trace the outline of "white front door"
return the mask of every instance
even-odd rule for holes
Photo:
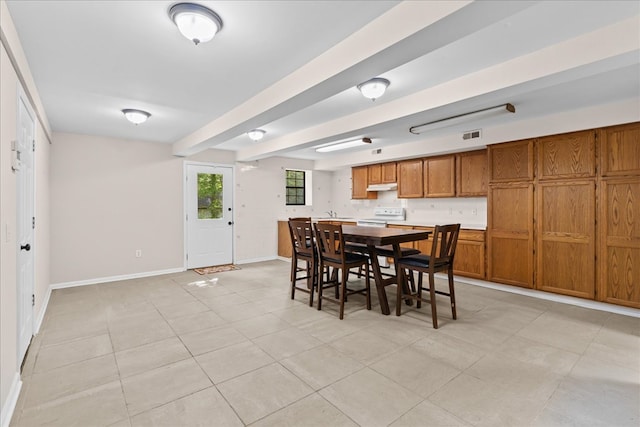
[[[232,206],[233,184],[233,168],[229,166],[217,166],[186,163],[186,263],[188,269],[210,266],[229,264],[233,262],[233,217]]]
[[[18,359],[22,362],[33,334],[34,255],[34,151],[34,142],[35,124],[33,116],[24,95],[20,90],[18,98],[18,114],[16,150],[16,159],[14,166],[16,170],[17,220],[16,250],[17,254],[17,279],[18,345]]]

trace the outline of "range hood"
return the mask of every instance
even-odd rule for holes
[[[397,183],[390,183],[386,184],[372,184],[368,186],[366,190],[369,191],[392,191],[397,190]]]

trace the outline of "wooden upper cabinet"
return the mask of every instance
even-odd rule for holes
[[[490,183],[504,182],[531,181],[534,177],[534,157],[533,153],[534,140],[519,141],[493,145],[488,146],[490,179]]]
[[[368,185],[368,166],[362,166],[358,167],[352,167],[352,199],[377,199],[377,192],[369,192],[366,190]]]
[[[413,160],[402,161],[397,163],[398,193],[398,198],[419,198],[423,197],[423,159],[411,159]]]
[[[382,178],[381,182],[386,184],[387,183],[397,183],[396,170],[396,162],[391,162],[389,163],[385,163],[381,165],[382,174]]]
[[[455,156],[449,155],[450,156],[434,157],[424,159],[423,169],[424,181],[424,197],[455,197]]]
[[[456,154],[456,192],[457,196],[465,197],[486,196],[488,187],[488,161],[487,150],[481,150],[477,151]]]
[[[594,177],[596,169],[595,150],[595,138],[596,132],[591,130],[544,137],[537,140],[538,165],[537,176],[539,180]]]
[[[629,124],[609,127],[599,130],[601,175],[604,177],[613,176],[623,176],[640,175],[640,122]]]
[[[368,184],[378,184],[382,183],[382,166],[383,165],[379,164],[368,165]]]

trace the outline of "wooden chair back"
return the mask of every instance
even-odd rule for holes
[[[342,226],[325,223],[315,223],[316,237],[316,242],[318,247],[318,251],[321,258],[329,261],[341,263],[344,259],[344,240],[342,232]]]
[[[431,249],[430,262],[430,267],[434,268],[445,265],[453,265],[459,232],[460,228],[460,224],[451,224],[447,225],[436,225],[433,236],[433,244]]]
[[[314,243],[312,225],[310,218],[293,218],[289,220],[289,225],[292,241],[293,250],[299,255],[309,257],[314,257],[316,252]]]

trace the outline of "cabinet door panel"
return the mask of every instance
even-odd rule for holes
[[[382,164],[382,183],[395,183],[397,182],[396,171],[396,164],[397,163],[394,162],[390,163],[386,163]]]
[[[290,258],[292,257],[292,249],[291,236],[288,223],[287,221],[278,221],[278,256]]]
[[[600,188],[600,198],[601,204],[599,226],[601,230],[600,235],[599,265],[600,281],[598,299],[607,302],[640,308],[640,225],[637,220],[640,216],[640,180],[636,177],[620,178],[604,179]]]
[[[503,182],[526,181],[533,179],[533,140],[522,141],[499,144],[488,146],[489,159],[490,183]]]
[[[547,291],[580,297],[593,299],[595,294],[595,180],[589,180],[539,183],[537,190],[538,195],[537,264],[537,273],[536,288]]]
[[[485,279],[485,244],[483,240],[482,242],[461,240],[459,239],[457,243],[456,252],[454,262],[454,274],[482,279]]]
[[[443,157],[429,158],[424,160],[423,170],[424,178],[424,193],[425,197],[455,197],[455,156],[445,156]]]
[[[466,153],[461,153],[456,156],[457,160],[456,167],[456,192],[457,196],[465,197],[486,196],[488,187],[488,163],[487,150],[483,150]]]
[[[640,122],[636,122],[631,124],[604,128],[599,131],[599,137],[601,150],[600,155],[601,174],[605,177],[609,176],[636,175],[640,175]]]
[[[418,198],[423,197],[423,163],[422,159],[414,159],[397,163],[398,191],[398,198]]]
[[[533,240],[533,183],[523,183],[514,185],[503,184],[490,186],[488,198],[488,231],[487,250],[488,280],[520,286],[529,288],[533,287],[533,268],[534,263]]]
[[[541,138],[537,141],[538,153],[538,178],[541,180],[549,179],[591,177],[595,176],[595,131],[591,130]]]
[[[382,181],[382,168],[380,164],[377,164],[373,165],[369,165],[368,168],[368,184],[380,184]]]

